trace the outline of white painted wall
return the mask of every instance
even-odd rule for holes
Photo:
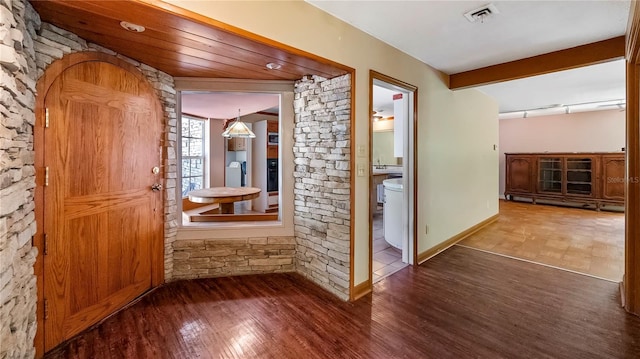
[[[499,166],[500,180],[499,197],[503,198],[505,185],[505,158],[504,153],[522,152],[616,152],[625,146],[625,112],[617,110],[609,110],[605,111],[599,111],[515,119],[499,120],[500,161]]]
[[[302,1],[200,1],[166,0],[176,5],[282,43],[355,68],[355,144],[369,149],[369,70],[373,69],[384,74],[418,87],[418,202],[418,253],[423,252],[497,213],[498,203],[495,193],[498,189],[498,153],[492,149],[498,141],[498,107],[494,100],[475,90],[461,90],[454,93],[448,89],[448,77],[410,56],[333,17]],[[355,179],[355,213],[354,286],[369,279],[369,178],[367,173]],[[367,154],[355,158],[356,164],[371,169]],[[429,235],[425,234],[424,228],[427,222],[430,226]]]

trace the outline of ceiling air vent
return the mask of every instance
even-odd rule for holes
[[[474,22],[478,21],[483,22],[488,17],[499,13],[499,11],[494,4],[489,4],[470,11],[464,14],[465,18],[470,22]]]

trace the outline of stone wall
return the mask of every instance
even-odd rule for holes
[[[20,1],[0,0],[0,116],[2,120],[0,126],[0,358],[29,358],[35,355],[33,345],[36,329],[36,279],[33,266],[38,253],[31,240],[36,231],[34,198],[35,182],[33,127],[35,123],[34,109],[35,105],[36,65],[34,44],[32,40],[40,23],[38,16],[31,7]]]
[[[346,301],[349,297],[350,263],[350,146],[351,79],[349,74],[329,80],[316,76],[306,77],[295,84],[294,110],[295,114],[294,144],[295,168],[294,172],[295,182],[294,192],[295,196],[294,221],[297,244],[296,251],[296,270]]]
[[[290,272],[295,270],[294,260],[296,245],[295,237],[261,237],[259,238],[243,238],[199,240],[181,240],[174,242],[174,250],[173,279],[187,279],[265,273]]]
[[[295,237],[273,237],[220,240],[175,241],[177,226],[175,188],[177,184],[177,131],[176,94],[171,76],[97,45],[89,43],[72,33],[41,21],[27,0],[0,0],[0,112],[2,120],[0,124],[0,324],[0,358],[28,358],[34,356],[33,342],[36,330],[36,280],[33,269],[37,252],[30,242],[36,231],[34,195],[35,181],[33,132],[36,82],[51,63],[70,53],[84,51],[99,51],[114,55],[134,65],[144,74],[156,90],[164,111],[165,227],[165,280],[211,276],[290,271],[296,270],[345,300],[349,294],[350,174],[349,170],[350,122],[350,80],[348,76],[327,80],[317,77],[304,78],[296,84],[295,175]]]
[[[33,344],[36,330],[36,280],[33,267],[37,253],[31,240],[36,231],[34,195],[35,181],[33,129],[35,122],[35,94],[37,80],[51,63],[67,54],[82,51],[99,51],[111,54],[131,63],[144,74],[156,90],[164,111],[165,225],[165,266],[166,280],[171,280],[173,253],[173,244],[177,230],[175,189],[177,168],[176,152],[177,130],[176,97],[172,77],[155,69],[122,56],[100,46],[88,43],[74,34],[45,23],[41,23],[38,15],[26,0],[0,0],[0,112],[1,116],[0,129],[0,324],[0,358],[29,358],[35,355]]]

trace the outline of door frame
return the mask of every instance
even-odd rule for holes
[[[623,305],[627,311],[640,316],[640,180],[640,62],[640,2],[632,0],[626,34],[626,95],[627,99],[626,114],[626,152],[625,211],[625,273],[621,288],[621,296]]]
[[[412,147],[408,149],[413,155],[410,160],[409,167],[412,167],[413,171],[407,174],[411,182],[409,185],[409,196],[413,217],[413,221],[409,221],[410,236],[409,240],[413,247],[410,259],[414,268],[419,265],[418,259],[417,210],[417,200],[418,186],[417,175],[418,171],[417,150],[418,104],[418,88],[415,86],[373,70],[369,70],[369,121],[373,116],[373,87],[375,81],[381,81],[400,88],[412,94],[413,98],[409,103],[409,110],[414,120],[409,125],[409,136],[413,142],[404,147]],[[369,210],[369,277],[368,281],[370,288],[365,294],[372,291],[373,279],[373,272],[372,268],[373,258],[373,220],[371,208]],[[370,122],[369,127],[369,158],[370,171],[373,164],[373,127]],[[370,172],[369,179],[369,196],[373,187],[373,177]]]
[[[54,81],[68,68],[84,62],[105,62],[119,67],[129,72],[144,83],[151,92],[155,94],[154,99],[156,110],[159,115],[164,113],[156,91],[146,77],[133,65],[112,55],[99,52],[88,51],[69,54],[49,65],[43,74],[38,80],[36,86],[34,137],[34,150],[35,154],[34,165],[36,173],[36,182],[34,202],[35,206],[35,221],[38,225],[36,233],[32,240],[33,246],[37,248],[38,252],[34,266],[34,270],[36,277],[37,299],[36,310],[36,333],[34,343],[36,351],[36,357],[43,357],[45,345],[44,326],[44,235],[42,227],[44,223],[44,192],[45,178],[44,145],[45,124],[46,120],[44,103],[48,92]],[[151,288],[157,287],[164,282],[164,224],[160,233],[152,245],[151,262]],[[162,162],[166,157],[166,151],[163,145]],[[160,178],[164,178],[164,169],[162,169]],[[160,223],[164,223],[164,217],[161,217]],[[163,204],[160,208],[164,208]]]

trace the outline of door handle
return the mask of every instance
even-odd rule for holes
[[[151,187],[152,191],[153,191],[157,192],[162,190],[163,188],[162,184],[156,183],[154,183]]]

